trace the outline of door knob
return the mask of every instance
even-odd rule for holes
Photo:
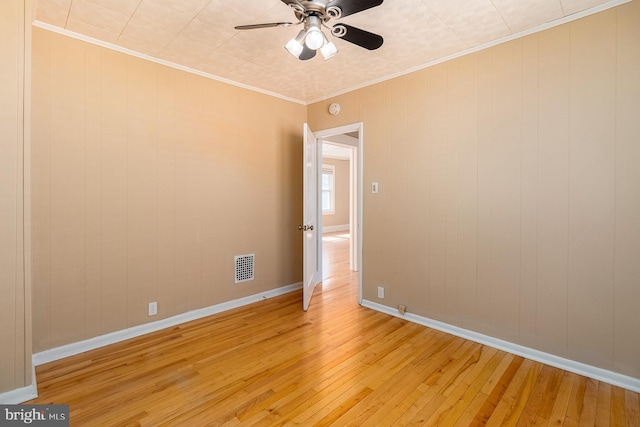
[[[298,228],[298,230],[303,231],[304,229],[305,228],[301,225],[299,225]]]

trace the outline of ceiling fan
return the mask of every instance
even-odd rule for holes
[[[338,19],[381,5],[384,0],[280,0],[291,7],[298,21],[294,23],[290,22],[278,22],[236,26],[235,30],[245,30],[289,26],[303,24],[304,28],[300,31],[296,38],[290,40],[285,47],[293,56],[301,60],[307,60],[316,56],[318,49],[326,60],[332,58],[338,51],[334,43],[328,40],[320,28],[326,27],[334,36],[369,50],[375,50],[382,46],[383,40],[382,36],[345,24],[339,23],[330,28],[327,24],[331,19]]]

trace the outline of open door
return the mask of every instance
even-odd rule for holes
[[[304,172],[303,195],[303,224],[298,227],[303,233],[303,311],[308,310],[315,287],[321,280],[319,242],[318,236],[321,231],[318,222],[319,205],[318,200],[318,145],[316,139],[306,123],[304,123],[304,149],[303,168]]]

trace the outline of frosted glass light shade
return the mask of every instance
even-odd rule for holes
[[[290,54],[297,58],[299,58],[303,50],[303,46],[300,42],[295,39],[291,39],[286,45],[285,47]]]
[[[337,48],[334,43],[330,42],[327,42],[320,50],[325,60],[327,60],[333,57],[338,52]]]
[[[319,29],[315,28],[310,28],[307,33],[305,40],[305,44],[309,49],[316,50],[320,48],[324,45],[325,41],[325,37]]]

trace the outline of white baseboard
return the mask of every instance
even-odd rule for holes
[[[33,355],[33,365],[37,366],[95,349],[177,325],[209,316],[295,291],[301,289],[302,283],[297,283],[257,294],[181,314],[154,322],[141,325],[78,342],[43,351]]]
[[[347,225],[323,226],[322,229],[322,234],[327,233],[345,231],[349,231],[350,228],[348,223]]]
[[[32,365],[32,384],[28,386],[6,392],[0,394],[0,404],[19,404],[34,399],[38,397],[35,370],[35,366]]]
[[[36,391],[34,385],[29,386],[9,391],[10,392],[0,393],[0,404],[19,404],[34,399],[38,396]]]
[[[410,313],[403,315],[393,308],[363,299],[362,306],[396,317],[400,318],[437,330],[501,350],[577,374],[601,381],[636,392],[640,392],[640,379],[624,375],[611,371],[564,358],[482,334],[445,323]]]

